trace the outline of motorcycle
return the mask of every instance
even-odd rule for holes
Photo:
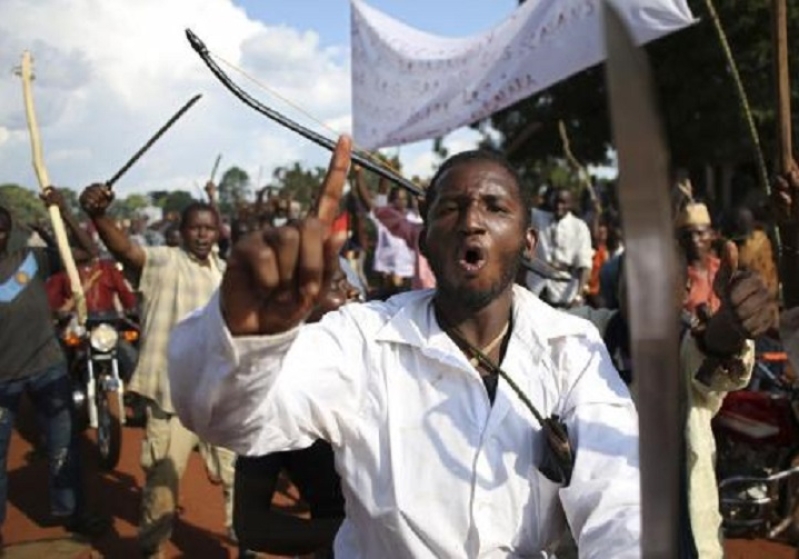
[[[753,387],[728,394],[712,423],[717,445],[717,473],[720,503],[724,532],[729,537],[753,537],[773,539],[786,539],[794,543],[799,542],[799,388],[785,381],[769,369],[769,364],[786,359],[783,354],[775,359],[757,359]]]
[[[70,354],[70,373],[74,383],[73,402],[83,425],[95,430],[99,464],[106,471],[113,470],[118,464],[121,448],[122,428],[126,421],[124,380],[131,374],[130,366],[121,367],[123,343],[134,344],[138,341],[139,331],[135,324],[126,318],[114,315],[90,315],[84,328],[73,324],[65,329],[63,341]]]

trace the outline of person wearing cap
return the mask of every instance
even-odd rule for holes
[[[712,252],[713,232],[711,218],[707,207],[704,203],[690,202],[683,207],[678,214],[676,225],[678,240],[687,260],[688,291],[684,304],[685,310],[692,314],[696,314],[699,309],[703,307],[711,314],[718,310],[720,306],[720,301],[713,289],[714,280],[720,266],[720,261]]]

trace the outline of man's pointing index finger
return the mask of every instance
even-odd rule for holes
[[[316,205],[310,214],[315,216],[326,225],[330,226],[338,215],[340,203],[350,164],[352,140],[348,135],[342,135],[339,139],[330,161],[327,173],[322,185]]]

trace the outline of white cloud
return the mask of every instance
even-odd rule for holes
[[[220,173],[233,164],[242,167],[255,180],[260,167],[264,184],[277,166],[299,160],[306,165],[326,165],[327,152],[246,108],[218,83],[190,47],[183,31],[192,28],[209,48],[340,132],[351,130],[349,59],[347,46],[322,47],[315,31],[268,25],[251,19],[230,0],[19,0],[1,0],[0,5],[0,70],[18,66],[23,49],[30,49],[34,56],[34,94],[46,159],[53,183],[78,188],[110,177],[181,105],[197,92],[204,96],[117,184],[119,194],[178,188],[196,193],[194,184],[206,182],[218,152],[223,154]],[[0,73],[0,182],[15,182],[34,187],[35,181],[30,162],[30,151],[19,78],[8,70]],[[400,149],[407,173],[428,176],[434,171],[429,141]],[[333,135],[296,110],[234,73],[233,78],[257,98],[329,137]],[[447,145],[472,147],[474,132],[459,132],[449,137]]]

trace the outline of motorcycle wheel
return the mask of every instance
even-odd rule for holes
[[[118,464],[121,450],[122,430],[122,424],[121,419],[123,411],[120,406],[119,398],[117,392],[109,390],[98,391],[97,398],[98,421],[97,436],[97,448],[99,456],[99,461],[101,468],[107,471],[113,470]]]
[[[799,476],[792,476],[786,483],[782,497],[783,507],[784,505],[783,513],[786,517],[790,517],[791,521],[783,536],[793,545],[799,545],[799,480]],[[789,462],[788,467],[792,468],[799,465],[799,454],[795,454]]]

